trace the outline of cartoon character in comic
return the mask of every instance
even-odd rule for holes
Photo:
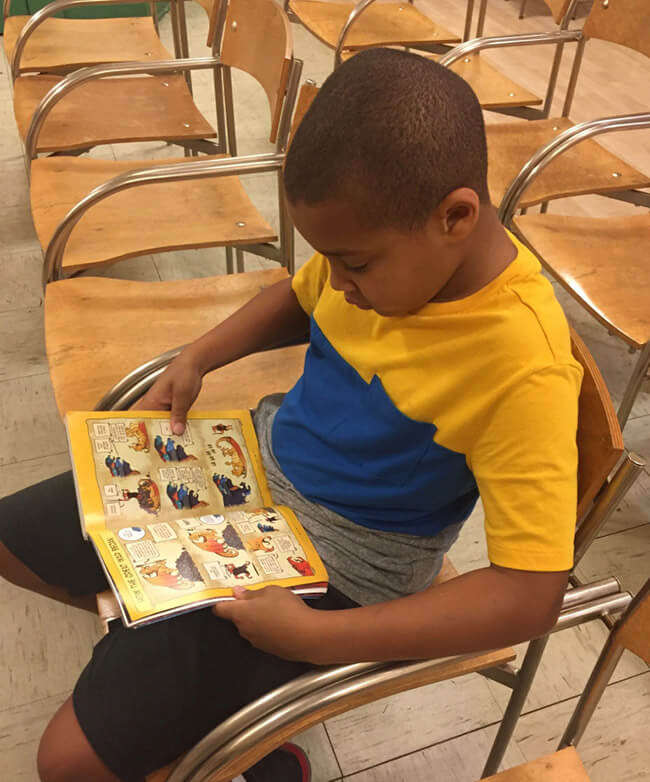
[[[144,421],[134,422],[126,427],[125,431],[128,437],[134,438],[135,442],[128,443],[129,447],[133,450],[137,452],[149,453],[150,448],[149,441],[149,437]]]
[[[214,473],[212,479],[215,484],[222,495],[224,506],[240,505],[245,503],[247,498],[251,492],[251,487],[242,481],[238,486],[234,485],[230,478],[222,474]]]
[[[248,547],[250,551],[259,551],[270,552],[274,551],[274,548],[271,537],[267,535],[261,535],[248,541]]]
[[[176,509],[180,510],[185,509],[191,509],[197,506],[202,506],[208,503],[201,501],[197,492],[188,488],[184,483],[178,484],[174,482],[169,482],[166,488],[166,494]]]
[[[302,557],[294,557],[288,556],[287,560],[296,571],[302,576],[314,576],[314,571],[308,561]]]
[[[266,533],[278,531],[278,528],[267,522],[258,522],[257,525],[258,528],[261,533]]]
[[[192,543],[202,550],[228,558],[238,557],[238,550],[227,542],[223,535],[212,529],[208,528],[200,528],[189,533],[189,537]]]
[[[234,579],[241,580],[245,577],[251,580],[252,576],[248,569],[251,563],[248,561],[240,565],[236,566],[230,563],[225,566],[229,573],[234,576]]]
[[[160,493],[157,485],[149,478],[143,478],[138,481],[137,491],[132,491],[125,489],[122,490],[122,498],[125,502],[130,499],[136,499],[141,509],[149,513],[156,515],[160,509]]]
[[[161,459],[165,462],[179,462],[196,459],[197,457],[186,452],[183,446],[179,442],[178,444],[169,436],[165,442],[162,436],[158,434],[154,439],[154,447]]]
[[[157,586],[165,587],[173,589],[192,589],[194,579],[188,579],[181,573],[177,567],[170,567],[164,558],[151,563],[138,566],[138,570],[145,582]]]
[[[240,477],[245,478],[247,474],[247,467],[245,458],[241,448],[234,438],[227,436],[223,436],[216,441],[216,445],[226,459],[226,465],[230,467],[232,472],[233,477],[238,478]]]
[[[221,423],[212,426],[212,430],[214,434],[218,433],[222,434],[226,432],[232,430],[232,425],[228,425]]]
[[[118,456],[114,457],[110,454],[105,457],[105,463],[110,472],[113,477],[126,477],[131,474],[139,474],[139,471],[133,469],[128,461],[122,459]]]

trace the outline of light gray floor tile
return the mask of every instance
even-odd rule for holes
[[[47,724],[65,698],[59,695],[11,709],[0,711],[0,750],[2,778],[14,782],[39,782],[36,766],[36,757],[40,738]]]
[[[3,630],[0,640],[0,659],[7,662],[0,667],[0,691],[4,693],[2,708],[12,708],[55,695],[70,694],[81,671],[91,656],[93,644],[99,639],[101,633],[98,619],[89,613],[56,602],[3,582],[0,594],[0,618]]]
[[[356,782],[475,782],[480,776],[496,732],[496,726],[491,726],[458,737],[421,751],[413,753],[362,772],[345,777],[345,781]],[[505,753],[503,767],[510,767],[525,762],[525,758],[513,740]]]
[[[160,277],[157,270],[151,255],[137,257],[126,259],[113,264],[99,266],[86,272],[86,276],[115,278],[126,279],[136,281],[159,281]]]
[[[67,448],[64,428],[58,415],[48,374],[42,374],[0,382],[0,419],[3,423],[3,432],[4,446],[0,455],[0,466],[24,460],[63,452]]]
[[[616,575],[623,588],[635,594],[649,576],[650,548],[650,523],[642,526],[603,537],[594,541],[578,566],[576,573],[583,582],[596,580],[611,575]]]
[[[311,782],[331,782],[340,778],[341,774],[335,755],[323,725],[321,723],[293,737],[291,741],[299,745],[306,753],[310,761],[312,772]]]
[[[486,680],[476,674],[446,681],[423,687],[372,703],[328,720],[326,724],[335,752],[344,774],[349,774],[370,766],[490,724],[501,720],[501,711],[491,693]]]
[[[648,750],[648,726],[650,722],[650,672],[640,676],[608,687],[578,747],[578,751],[592,782],[647,782],[650,757]],[[572,699],[532,713],[521,718],[515,731],[515,740],[528,761],[532,760],[555,750],[578,699]]]
[[[23,309],[0,313],[0,343],[4,346],[0,356],[0,381],[40,374],[47,372],[42,316],[42,308],[33,309]]]
[[[1,254],[35,253],[40,252],[40,246],[34,230],[28,202],[3,209],[0,221],[0,250]]]
[[[484,513],[482,504],[479,500],[473,512],[463,526],[457,540],[449,551],[449,558],[458,572],[463,573],[489,566],[484,525]]]
[[[54,454],[49,456],[32,458],[6,465],[0,467],[0,497],[6,496],[24,488],[70,469],[70,461],[67,449],[65,452]]]
[[[628,420],[623,434],[626,447],[630,450],[635,452],[643,457],[646,462],[646,472],[650,473],[650,414],[644,416],[636,417]]]
[[[162,280],[188,279],[213,276],[226,273],[226,263],[225,252],[223,248],[208,248],[195,250],[181,250],[159,254],[152,256],[158,273]]]
[[[599,535],[601,537],[644,524],[650,524],[650,474],[646,471],[642,471],[623,499],[620,505],[608,520]]]
[[[608,636],[608,631],[603,622],[597,620],[556,633],[550,637],[528,697],[524,706],[524,713],[545,707],[553,703],[579,695],[584,687]],[[645,663],[633,654],[625,652],[611,680],[617,681],[634,676],[647,670]],[[501,707],[505,708],[509,699],[511,690],[493,681],[488,681],[488,685]],[[515,647],[517,654],[517,663],[519,666],[526,648],[525,643]]]
[[[2,168],[2,179],[3,183],[0,189],[0,206],[3,210],[7,207],[19,205],[25,203],[29,198],[29,187],[26,174],[24,158],[21,150],[17,150],[13,155],[5,157],[0,164]]]
[[[0,287],[0,313],[19,309],[39,307],[42,303],[43,295],[41,284],[43,260],[40,249],[30,252],[4,253],[4,247],[0,252],[0,279],[3,283]]]

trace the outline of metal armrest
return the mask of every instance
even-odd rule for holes
[[[28,39],[32,34],[46,19],[67,8],[81,6],[107,5],[118,4],[129,4],[133,0],[55,0],[32,15],[21,31],[16,41],[11,64],[12,80],[16,79],[19,72],[20,60]],[[4,0],[4,12],[8,13],[11,0]],[[156,3],[166,0],[152,0]]]
[[[75,205],[56,228],[45,253],[43,279],[44,287],[48,282],[62,278],[61,269],[66,244],[75,225],[87,210],[95,204],[119,192],[139,185],[165,182],[280,171],[285,157],[285,153],[269,153],[246,156],[204,160],[166,164],[133,170],[119,175],[97,187]]]
[[[211,69],[221,64],[220,58],[213,56],[199,58],[179,59],[151,62],[130,62],[86,67],[75,71],[64,78],[49,91],[40,102],[33,115],[25,141],[26,157],[29,162],[36,158],[38,137],[47,117],[54,107],[69,93],[76,88],[90,81],[107,77],[140,74],[154,74],[166,72]]]
[[[560,30],[551,32],[476,38],[462,43],[455,47],[449,52],[441,57],[438,63],[446,68],[454,62],[475,52],[486,49],[533,45],[552,44],[563,44],[569,42],[578,42],[584,38],[581,30]]]
[[[634,114],[593,120],[577,124],[559,134],[535,153],[522,168],[508,188],[499,207],[499,217],[503,224],[508,226],[524,191],[546,166],[568,149],[577,144],[594,136],[617,131],[650,128],[650,113]]]

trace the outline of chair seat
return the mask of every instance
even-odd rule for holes
[[[37,153],[85,149],[96,145],[161,139],[171,141],[215,138],[217,133],[197,108],[184,78],[179,75],[102,79],[81,85],[70,92],[49,114],[38,137]],[[14,87],[14,110],[21,138],[25,139],[34,113],[43,97],[61,80],[56,75],[34,75],[17,78]]]
[[[586,771],[574,747],[567,748],[525,764],[503,771],[495,775],[485,778],[482,782],[590,782]]]
[[[142,185],[122,191],[92,207],[81,219],[72,233],[65,252],[63,270],[69,272],[144,254],[184,248],[193,248],[275,241],[277,237],[273,229],[254,207],[236,176]],[[45,250],[57,226],[73,205],[99,185],[122,173],[159,164],[189,162],[186,158],[132,161],[110,161],[85,158],[54,157],[36,159],[32,165],[31,194],[32,217],[41,246]],[[201,156],[200,161],[224,156]]]
[[[473,55],[454,62],[449,68],[468,82],[479,99],[481,107],[487,110],[506,107],[516,107],[540,105],[543,101],[538,96],[522,87],[507,77],[483,58],[477,55]],[[438,61],[442,55],[424,53],[425,58]],[[347,51],[341,56],[344,61],[355,55],[356,51]]]
[[[616,332],[631,345],[640,348],[650,340],[650,265],[648,261],[648,249],[650,245],[650,213],[625,217],[591,218],[543,214],[526,215],[515,218],[514,224],[517,231],[531,247],[551,273],[599,320],[609,329]]]
[[[42,71],[64,73],[80,67],[104,63],[172,59],[172,55],[161,43],[150,17],[128,17],[130,18],[87,19],[48,18],[31,34],[21,59],[19,73]],[[11,60],[18,35],[30,16],[13,16],[6,19],[4,35],[4,44],[7,60]]]
[[[354,49],[391,44],[455,43],[460,41],[459,37],[448,30],[436,24],[407,1],[403,3],[374,3],[366,9],[350,28],[345,43],[345,49]],[[336,49],[340,32],[349,15],[355,7],[355,3],[340,3],[320,2],[316,0],[291,0],[289,7],[303,25],[325,44]]]
[[[182,344],[192,341],[226,318],[264,288],[287,277],[287,273],[282,267],[267,270],[187,280],[144,282],[107,278],[82,277],[49,283],[45,298],[45,321],[46,343],[50,374],[58,409],[62,416],[70,410],[91,410],[108,390],[127,374],[153,357]],[[237,409],[254,407],[265,393],[287,391],[302,373],[305,345],[252,354],[207,376],[196,407],[200,409]]]
[[[610,192],[650,186],[650,177],[640,172],[607,150],[593,139],[577,144],[547,166],[524,193],[519,206],[530,206],[549,199],[592,193]],[[523,121],[489,124],[486,128],[488,151],[488,183],[493,204],[500,204],[507,188],[527,160],[541,147],[565,129],[574,126],[567,118],[552,118],[544,120]]]

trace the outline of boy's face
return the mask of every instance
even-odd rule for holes
[[[445,221],[436,212],[424,227],[414,232],[407,232],[389,227],[371,227],[364,223],[352,206],[339,200],[331,200],[308,206],[303,202],[289,203],[289,212],[297,229],[311,245],[328,259],[331,271],[330,280],[332,287],[343,292],[348,302],[362,309],[372,309],[382,316],[403,316],[417,311],[441,291],[462,262],[462,254],[458,242],[450,241]]]

